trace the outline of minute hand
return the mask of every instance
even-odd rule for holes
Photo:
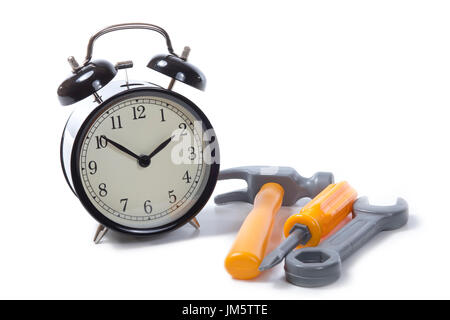
[[[173,137],[170,137],[160,144],[154,151],[149,154],[149,157],[150,159],[160,152],[162,150],[171,142],[172,138]]]
[[[114,141],[110,139],[105,136],[104,136],[107,142],[113,145],[114,146],[118,149],[124,152],[138,160],[140,159],[140,157],[125,147]]]

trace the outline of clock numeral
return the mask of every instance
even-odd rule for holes
[[[99,194],[101,197],[105,197],[108,193],[106,189],[106,185],[105,183],[101,183],[100,185],[99,183]]]
[[[118,116],[113,116],[111,117],[112,123],[112,129],[118,129],[122,128],[121,119],[120,115]],[[117,122],[116,120],[117,118]]]
[[[180,136],[184,136],[187,135],[187,131],[186,133],[187,128],[187,124],[185,123],[180,123],[178,127],[180,127],[178,128],[182,130],[182,131],[180,135]]]
[[[99,136],[94,137],[96,138],[97,145],[97,149],[106,148],[107,144],[107,141],[105,136],[103,135]]]
[[[151,202],[150,200],[146,200],[144,203],[144,209],[145,213],[150,214],[151,214],[152,210]]]
[[[195,149],[194,147],[190,147],[188,148],[189,156],[189,160],[194,160],[196,157]]]
[[[189,184],[192,178],[190,177],[192,176],[190,176],[188,171],[187,170],[183,176],[182,180],[183,180],[187,181],[185,182]]]
[[[164,109],[160,109],[161,115],[161,122],[167,121],[165,119],[164,113]]]
[[[132,107],[133,111],[133,120],[141,119],[146,118],[146,115],[144,115],[145,109],[146,108],[142,105],[140,105],[136,107]]]
[[[125,199],[120,199],[120,203],[123,203],[123,212],[125,212],[127,207],[128,199],[129,198],[123,198]]]
[[[176,195],[172,193],[174,193],[174,190],[170,190],[172,191],[168,191],[169,197],[169,203],[175,203],[177,199]]]
[[[97,171],[97,163],[95,161],[91,161],[88,163],[88,167],[90,170],[90,174],[92,175],[96,173]]]

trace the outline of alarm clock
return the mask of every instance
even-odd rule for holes
[[[187,46],[181,55],[175,54],[169,36],[165,30],[155,25],[140,23],[128,23],[107,27],[90,38],[85,60],[81,65],[71,56],[68,60],[73,72],[58,88],[57,93],[62,106],[77,104],[64,129],[61,142],[61,164],[67,183],[87,211],[100,224],[94,238],[95,243],[99,242],[109,229],[129,234],[146,236],[173,230],[189,222],[198,229],[199,224],[195,217],[208,201],[216,185],[219,169],[219,146],[213,127],[204,113],[192,101],[172,89],[176,80],[201,90],[205,90],[206,80],[204,73],[186,61],[190,50]],[[167,88],[147,81],[129,81],[127,71],[134,64],[130,61],[120,62],[114,65],[106,60],[92,60],[93,48],[96,39],[105,34],[123,29],[142,29],[156,31],[165,38],[168,52],[153,57],[146,67],[170,77],[171,81]],[[114,80],[120,70],[125,70],[127,80]]]

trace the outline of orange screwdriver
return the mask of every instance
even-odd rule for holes
[[[269,238],[272,230],[275,216],[282,204],[284,192],[283,187],[276,183],[265,183],[256,196],[254,202],[254,207],[247,217],[242,225],[230,251],[225,260],[225,267],[228,272],[233,278],[242,280],[251,279],[258,276],[260,272],[258,268],[264,256]]]
[[[303,207],[299,213],[292,216],[287,220],[284,226],[284,233],[287,238],[283,242],[280,246],[266,256],[258,268],[261,271],[269,269],[280,263],[286,255],[299,245],[310,247],[318,245],[321,238],[331,232],[351,211],[353,203],[357,197],[357,192],[345,181],[335,184],[331,184],[320,193],[304,207]]]

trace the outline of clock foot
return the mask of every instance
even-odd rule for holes
[[[104,226],[100,224],[98,227],[93,240],[95,244],[98,244],[108,231],[109,229]]]
[[[193,219],[189,221],[189,224],[193,226],[194,228],[199,229],[200,229],[200,225],[197,219],[195,218],[193,218]]]

